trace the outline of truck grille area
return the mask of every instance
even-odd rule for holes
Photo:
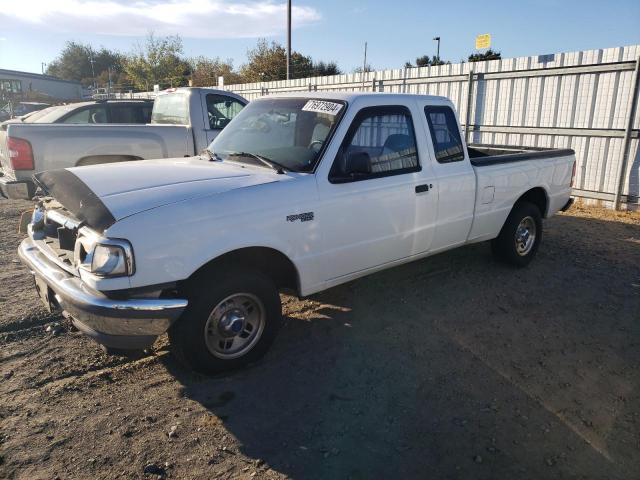
[[[30,234],[37,246],[49,259],[68,272],[77,275],[77,261],[84,260],[73,255],[81,223],[68,212],[63,209],[48,210],[38,207],[34,215],[30,228]]]

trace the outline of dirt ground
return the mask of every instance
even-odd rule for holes
[[[269,354],[259,364],[231,375],[208,378],[189,373],[173,360],[165,337],[157,341],[152,355],[134,360],[105,356],[96,344],[63,326],[58,332],[59,317],[46,314],[33,291],[31,277],[19,263],[15,252],[21,236],[15,231],[20,211],[30,208],[27,202],[0,201],[0,479],[177,478],[248,478],[346,479],[431,478],[461,479],[640,478],[640,215],[579,207],[545,222],[545,239],[536,259],[527,269],[516,270],[493,261],[486,244],[470,246],[367,277],[302,301],[285,297],[286,325]]]

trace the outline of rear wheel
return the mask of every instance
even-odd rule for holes
[[[509,215],[498,237],[492,241],[492,251],[497,258],[508,263],[519,267],[523,267],[529,264],[537,252],[542,238],[542,216],[537,206],[528,202],[521,202],[515,206]]]
[[[202,280],[188,292],[189,304],[181,318],[169,329],[169,336],[175,355],[194,370],[209,374],[222,372],[239,368],[255,361],[265,354],[274,339],[282,323],[280,297],[273,281],[258,271],[248,270],[237,270],[229,273],[215,274]]]

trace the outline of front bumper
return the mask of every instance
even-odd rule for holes
[[[187,300],[153,298],[117,300],[109,298],[102,294],[86,287],[78,277],[73,276],[56,265],[39,249],[31,239],[27,237],[20,245],[18,252],[21,260],[35,276],[37,288],[41,297],[47,306],[59,307],[69,317],[78,329],[98,342],[108,347],[124,349],[139,349],[149,347],[158,336],[165,332],[182,313],[187,305]]]
[[[34,197],[35,191],[35,184],[29,180],[14,180],[4,177],[0,177],[0,192],[2,196],[11,199],[23,199],[28,200]]]

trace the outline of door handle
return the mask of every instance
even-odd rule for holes
[[[421,185],[417,185],[415,188],[415,193],[417,194],[421,193],[428,192],[430,187],[428,184],[423,184]]]

